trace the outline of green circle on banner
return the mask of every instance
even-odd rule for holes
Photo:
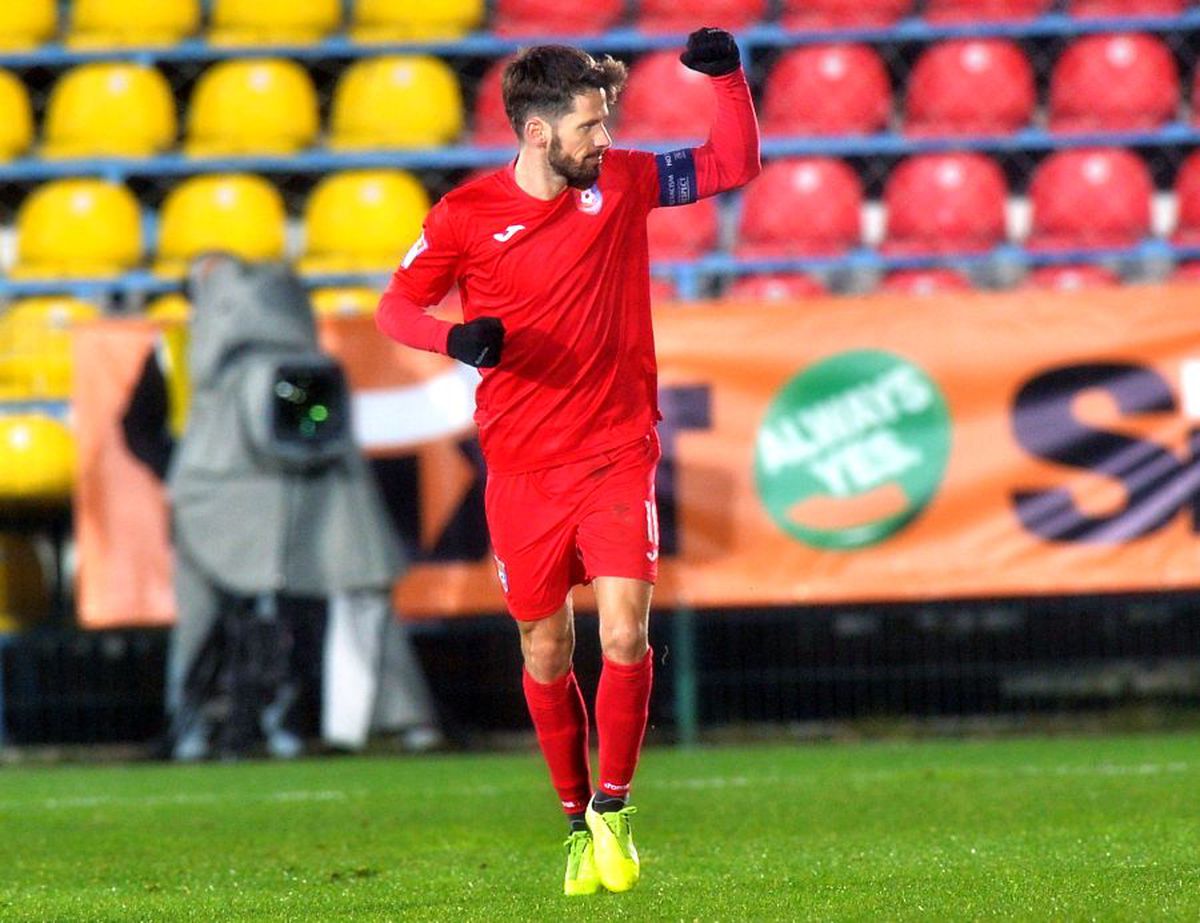
[[[951,448],[952,426],[946,402],[935,382],[920,368],[896,354],[871,349],[841,353],[807,368],[788,382],[771,404],[757,434],[754,472],[759,496],[776,524],[794,538],[821,549],[848,550],[873,545],[890,537],[914,519],[934,497],[943,479]]]

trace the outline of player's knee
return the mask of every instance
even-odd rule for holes
[[[648,639],[647,626],[643,623],[620,623],[615,625],[605,625],[601,631],[601,644],[604,657],[617,663],[630,664],[637,663],[645,657],[648,649]]]
[[[540,682],[548,682],[563,676],[570,668],[573,655],[573,636],[568,633],[535,632],[525,637],[522,649],[525,667],[532,676]]]

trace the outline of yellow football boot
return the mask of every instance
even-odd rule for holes
[[[592,835],[587,829],[571,832],[564,844],[567,850],[567,863],[564,881],[564,893],[568,896],[576,896],[594,894],[600,889],[600,881],[595,864]]]
[[[595,864],[601,884],[610,892],[622,892],[630,890],[638,881],[640,876],[640,865],[637,851],[633,841],[629,817],[637,811],[635,807],[627,806],[617,811],[601,813],[595,811],[589,801],[585,816],[593,838]]]

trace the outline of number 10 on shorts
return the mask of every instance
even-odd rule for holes
[[[644,503],[646,515],[647,536],[650,546],[650,550],[646,552],[647,559],[652,562],[658,560],[659,550],[659,529],[656,503],[652,500],[646,500]]]

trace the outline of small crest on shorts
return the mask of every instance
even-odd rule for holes
[[[509,584],[506,565],[500,558],[494,556],[497,569],[497,575],[503,591],[506,596],[509,592]]]

